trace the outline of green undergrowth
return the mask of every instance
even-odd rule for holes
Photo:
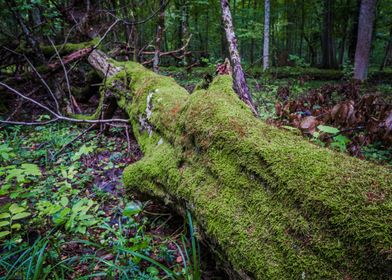
[[[392,178],[390,169],[353,158],[315,145],[299,136],[255,120],[248,108],[241,102],[232,90],[232,82],[229,76],[218,76],[208,90],[200,90],[189,95],[171,79],[158,76],[137,65],[127,64],[126,71],[122,75],[128,76],[131,93],[122,93],[120,105],[132,116],[136,138],[141,142],[145,157],[140,161],[128,167],[124,174],[124,181],[129,191],[135,188],[160,197],[171,204],[181,201],[191,209],[210,238],[216,241],[236,271],[244,271],[256,279],[340,279],[344,278],[361,279],[377,279],[387,277],[391,268],[390,257],[392,221],[391,195]],[[144,116],[153,129],[151,134],[139,121]],[[147,114],[147,101],[149,95],[152,113]],[[128,95],[132,95],[132,103],[125,102]]]
[[[171,214],[151,201],[140,201],[134,196],[135,192],[124,192],[121,176],[123,168],[140,156],[136,145],[128,153],[123,128],[111,128],[107,137],[92,129],[75,140],[86,128],[65,123],[55,123],[46,126],[36,127],[3,127],[0,134],[0,279],[180,279],[200,279],[199,251],[190,216],[186,224],[174,223],[175,227],[169,222],[172,218]]]

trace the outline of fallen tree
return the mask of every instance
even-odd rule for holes
[[[102,89],[116,96],[119,106],[128,113],[135,136],[144,154],[143,159],[127,167],[124,172],[124,183],[129,190],[137,190],[162,199],[176,207],[189,209],[223,260],[228,261],[236,273],[236,278],[275,279],[387,279],[392,271],[392,197],[392,177],[390,169],[318,147],[291,132],[272,127],[256,119],[248,107],[237,97],[232,88],[232,78],[227,75],[218,76],[206,90],[198,90],[190,95],[171,78],[158,75],[133,62],[117,62],[108,58],[101,51],[94,50],[88,58],[91,65],[103,76],[107,75],[106,85]]]

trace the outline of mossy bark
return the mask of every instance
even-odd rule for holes
[[[144,192],[166,200],[184,203],[185,207],[192,211],[205,234],[215,241],[219,249],[242,278],[271,279],[389,279],[392,268],[391,260],[392,252],[392,179],[391,170],[317,146],[292,133],[268,125],[256,119],[248,107],[233,93],[231,76],[218,76],[207,90],[199,90],[190,95],[171,78],[160,76],[133,62],[122,63],[113,61],[98,52],[93,52],[88,60],[100,73],[106,73],[109,66],[116,71],[108,78],[106,87],[117,97],[119,106],[127,112],[133,125],[134,133],[144,153],[143,159],[127,167],[124,173],[124,181],[127,188]]]

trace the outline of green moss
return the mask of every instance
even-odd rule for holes
[[[100,39],[96,38],[90,41],[78,43],[67,43],[63,45],[64,44],[55,46],[59,53],[62,55],[68,54],[84,48],[91,47],[95,46],[98,42],[99,40]],[[52,45],[41,45],[40,47],[44,55],[51,55],[55,54],[55,51]]]
[[[316,146],[289,132],[268,125],[254,118],[247,106],[233,93],[231,77],[227,76],[218,76],[207,90],[199,90],[190,95],[170,78],[159,76],[132,62],[128,63],[115,63],[126,69],[110,80],[109,85],[117,81],[127,82],[131,91],[116,91],[115,85],[111,89],[119,98],[119,104],[130,116],[135,135],[144,153],[144,159],[126,168],[123,181],[128,188],[134,188],[173,201],[184,201],[193,212],[208,235],[217,242],[235,268],[257,279],[341,279],[347,277],[358,279],[372,279],[387,278],[392,264],[389,257],[392,246],[392,200],[391,196],[392,180],[391,170]],[[146,124],[153,130],[151,134]]]

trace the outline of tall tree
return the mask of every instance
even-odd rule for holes
[[[361,4],[360,11],[358,26],[357,44],[356,49],[355,55],[354,74],[354,79],[362,81],[366,80],[368,71],[369,58],[371,46],[373,29],[374,20],[375,16],[376,4],[377,0],[362,0]]]
[[[384,68],[384,67],[388,65],[388,61],[392,58],[392,23],[391,25],[389,39],[386,46],[385,53],[384,57],[380,66],[380,70],[381,72]]]
[[[350,35],[349,39],[348,54],[348,58],[350,61],[350,63],[354,64],[356,46],[357,42],[358,28],[358,22],[360,10],[361,2],[361,0],[355,0],[354,6],[353,6],[351,10],[352,17],[351,22],[352,20]]]
[[[155,48],[153,62],[153,71],[157,73],[159,72],[160,53],[161,49],[163,35],[164,27],[164,19],[165,15],[164,0],[160,0],[159,2],[160,6],[160,10],[158,18],[158,22],[156,36]]]
[[[257,115],[257,111],[254,104],[250,93],[249,88],[246,82],[244,72],[241,65],[241,59],[238,50],[237,45],[237,41],[234,29],[228,0],[220,0],[223,23],[229,48],[230,58],[231,63],[233,70],[233,78],[234,88],[236,92],[239,96],[251,109],[254,114]]]
[[[332,20],[333,12],[333,4],[334,0],[324,0],[324,14],[323,25],[322,48],[322,64],[323,68],[332,68],[336,65],[335,61],[335,57],[333,39],[333,18]]]
[[[269,40],[270,34],[269,36],[270,30],[270,0],[265,0],[265,10],[264,29],[264,36],[263,55],[263,69],[264,71],[268,69],[269,67]]]

